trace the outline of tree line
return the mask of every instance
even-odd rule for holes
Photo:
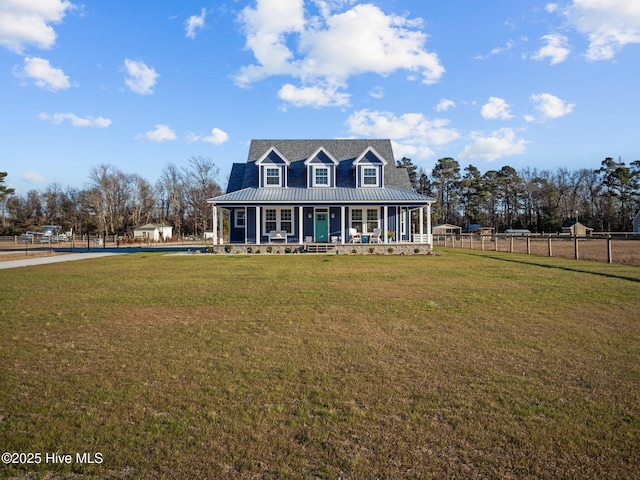
[[[90,169],[88,187],[83,189],[71,188],[64,190],[61,185],[54,183],[43,192],[32,190],[23,195],[17,195],[12,191],[6,192],[0,187],[0,203],[3,235],[12,235],[39,229],[41,225],[60,225],[63,231],[71,231],[79,233],[130,235],[134,228],[150,222],[164,222],[173,226],[175,235],[190,235],[201,236],[205,230],[212,228],[212,213],[206,199],[219,195],[222,191],[217,180],[220,170],[209,157],[196,156],[189,158],[187,167],[180,168],[170,163],[163,170],[155,186],[139,175],[126,173],[113,165],[103,164]],[[1,184],[7,172],[0,172],[4,174],[0,179]]]
[[[632,231],[632,219],[640,208],[640,159],[627,166],[621,159],[606,158],[598,168],[542,170],[528,168],[518,171],[509,166],[483,172],[473,165],[461,169],[459,163],[451,157],[441,158],[430,172],[416,166],[406,157],[396,162],[397,166],[407,168],[413,189],[417,192],[434,198],[432,224],[449,223],[467,228],[471,223],[494,228],[496,232],[514,228],[528,229],[533,232],[558,232],[566,222],[576,219],[597,231]],[[166,222],[174,227],[176,235],[201,235],[212,228],[212,211],[206,200],[222,193],[218,180],[219,169],[209,157],[196,156],[190,158],[185,169],[169,163],[163,170],[158,181],[153,185],[139,175],[125,173],[111,165],[100,165],[91,169],[87,189],[63,188],[55,182],[43,192],[32,190],[21,196],[2,185],[7,174],[0,171],[0,207],[4,235],[11,235],[37,229],[44,224],[60,225],[66,231],[129,235],[135,227],[151,222]]]
[[[433,224],[453,224],[467,228],[471,223],[494,228],[497,233],[509,229],[528,229],[532,232],[558,232],[566,222],[576,220],[597,231],[617,232],[632,231],[632,220],[640,208],[640,159],[627,166],[619,157],[617,161],[609,157],[603,160],[599,168],[572,170],[560,168],[553,171],[528,168],[518,171],[508,166],[482,173],[477,167],[470,165],[461,170],[459,163],[454,158],[446,157],[438,160],[431,172],[419,169],[406,157],[396,163],[408,169],[414,191],[436,198],[432,211]]]

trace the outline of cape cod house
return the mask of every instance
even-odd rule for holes
[[[377,241],[382,243],[411,242],[432,245],[431,226],[431,205],[435,199],[412,192],[407,169],[396,167],[390,140],[343,139],[339,140],[251,140],[247,162],[233,164],[226,193],[208,200],[212,206],[214,223],[213,244],[223,243],[223,215],[229,215],[228,242],[242,244],[258,244],[279,242],[291,244],[369,242]],[[417,212],[418,221],[412,232],[410,212]]]

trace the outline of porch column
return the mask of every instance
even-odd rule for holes
[[[304,218],[303,214],[304,214],[303,206],[299,206],[298,209],[298,227],[299,244],[303,245],[304,241],[303,234],[304,234],[303,230]]]
[[[384,205],[386,206],[383,206],[383,233],[382,231],[383,239],[383,243],[388,243],[388,238],[387,234],[389,222],[388,215],[388,206]]]
[[[346,230],[345,225],[346,227],[346,221],[345,217],[346,209],[344,205],[343,205],[340,212],[341,218],[341,244],[345,244],[346,243],[345,238],[347,233]]]
[[[419,239],[418,243],[424,243],[423,241],[424,229],[423,231],[424,226],[423,225],[424,207],[420,207],[419,212]]]
[[[214,203],[212,207],[212,226],[213,224],[212,241],[213,245],[217,245],[217,232],[216,228],[217,222],[217,208]]]
[[[219,227],[219,231],[220,245],[224,244],[224,236],[223,225],[224,215],[223,211],[221,211],[219,216],[218,217]]]
[[[431,203],[427,203],[427,243],[431,244],[432,247],[432,243],[433,245],[431,234],[432,234],[431,217]]]
[[[261,207],[257,206],[256,207],[256,245],[260,245],[260,217],[260,213]]]

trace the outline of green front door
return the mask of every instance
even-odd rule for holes
[[[315,212],[315,242],[320,242],[328,243],[329,239],[329,225],[328,212]]]

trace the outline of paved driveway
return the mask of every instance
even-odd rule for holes
[[[119,253],[111,252],[92,252],[90,253],[73,253],[53,256],[49,257],[29,258],[24,258],[13,260],[9,260],[0,262],[0,269],[14,268],[63,262],[80,260],[115,255]]]

